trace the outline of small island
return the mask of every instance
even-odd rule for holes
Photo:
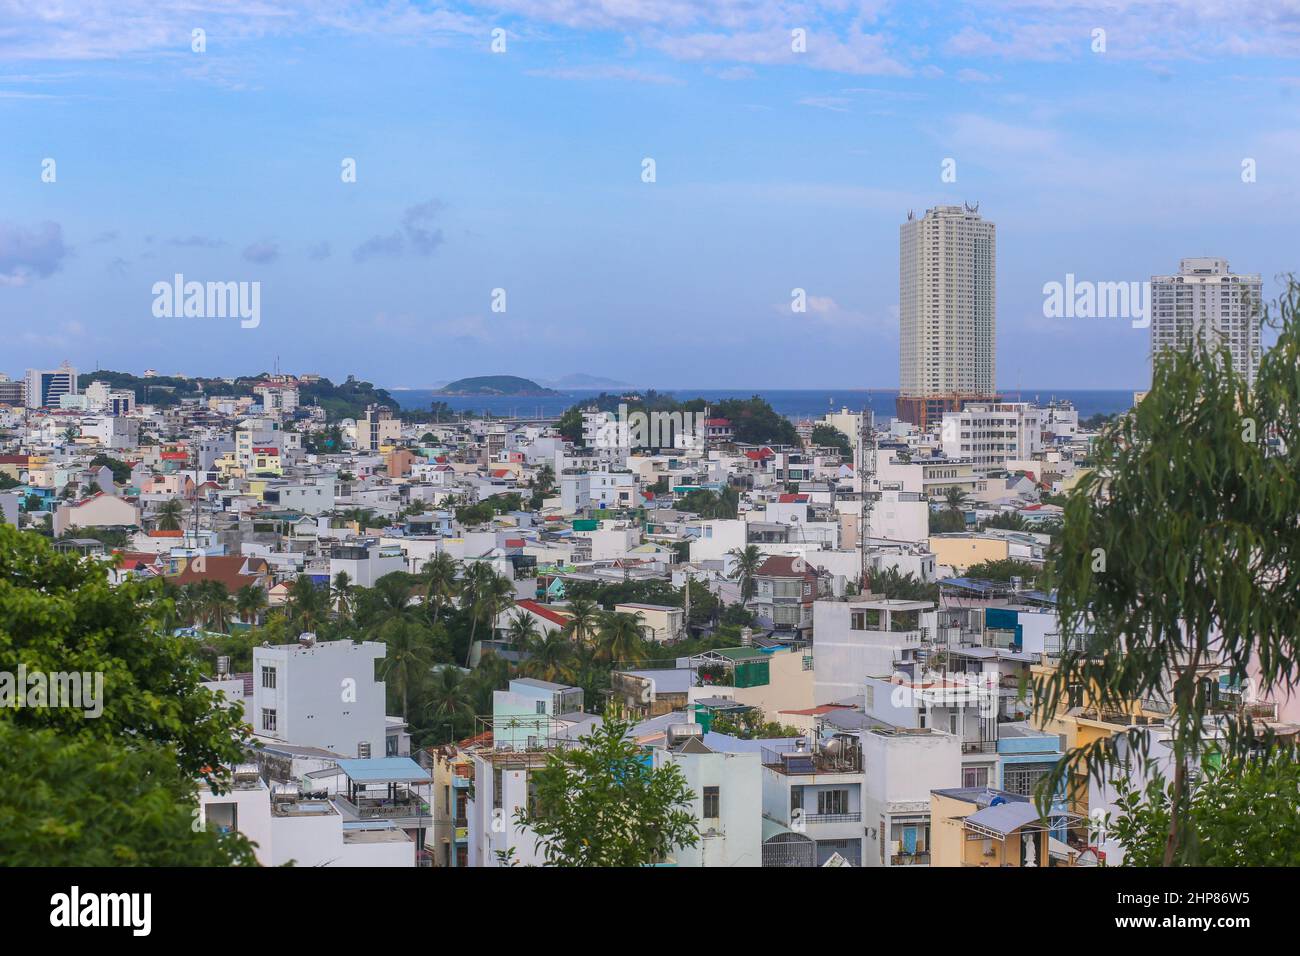
[[[526,378],[505,375],[481,376],[458,379],[435,391],[434,395],[451,396],[496,396],[529,397],[552,396],[562,394]]]

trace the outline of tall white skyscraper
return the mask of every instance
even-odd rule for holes
[[[65,362],[59,369],[49,370],[28,369],[26,377],[26,403],[29,408],[59,408],[62,395],[79,395],[77,370]]]
[[[897,415],[922,427],[941,419],[943,412],[959,410],[967,401],[992,399],[996,392],[995,343],[996,321],[996,225],[979,217],[978,205],[936,206],[919,219],[910,215],[900,230],[900,392]]]
[[[1262,283],[1260,274],[1232,274],[1227,260],[1213,257],[1182,258],[1178,274],[1151,277],[1151,354],[1153,369],[1156,355],[1165,350],[1186,350],[1195,338],[1205,338],[1213,347],[1222,344],[1228,348],[1235,368],[1253,387],[1261,359],[1260,328],[1262,297]]]

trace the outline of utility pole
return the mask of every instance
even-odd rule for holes
[[[860,509],[859,526],[860,586],[865,587],[868,567],[867,544],[872,506],[869,489],[870,480],[874,475],[876,467],[876,450],[874,430],[874,413],[869,404],[861,412],[856,453],[856,469],[858,477],[860,493],[859,498]]]

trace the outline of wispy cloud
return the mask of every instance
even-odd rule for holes
[[[47,278],[59,270],[70,251],[63,241],[62,229],[59,223],[48,221],[33,227],[26,227],[0,222],[0,286],[24,286],[34,279]]]
[[[373,258],[394,258],[402,256],[408,251],[421,256],[431,255],[444,241],[443,230],[433,228],[432,223],[445,206],[439,200],[434,199],[408,207],[404,212],[401,223],[392,233],[377,235],[366,240],[353,250],[353,260],[363,262]]]

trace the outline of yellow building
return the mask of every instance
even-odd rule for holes
[[[1022,796],[985,788],[965,788],[931,791],[931,865],[954,867],[1031,867],[1075,865],[1084,846],[1084,818],[1074,814],[1064,813],[1047,818],[1041,816],[1034,802]],[[1068,838],[1064,842],[1052,836],[1052,830]]]
[[[1007,560],[1009,553],[1009,542],[1005,539],[980,535],[955,533],[929,536],[928,547],[935,554],[936,564],[950,566],[957,575],[964,574],[969,567],[983,562]]]

